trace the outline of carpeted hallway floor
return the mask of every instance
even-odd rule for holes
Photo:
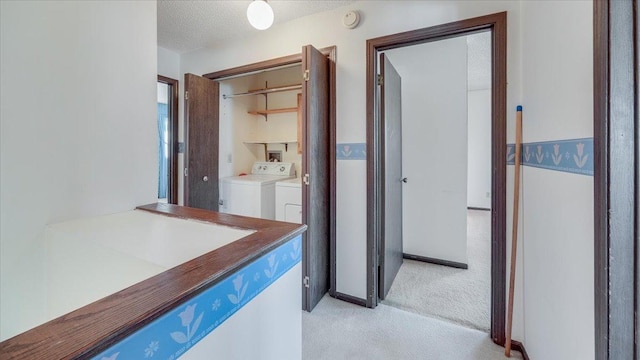
[[[484,360],[505,359],[504,348],[494,344],[486,333],[456,325],[429,317],[421,316],[382,304],[373,310],[331,298],[327,294],[311,313],[303,312],[303,326],[302,359],[307,360],[355,360],[359,359],[374,360],[394,360],[415,359],[438,360]],[[522,359],[521,354],[513,350],[511,359]]]
[[[491,211],[468,210],[467,222],[468,266],[466,270],[405,259],[387,297],[383,302],[384,304],[418,314],[437,318],[489,333],[490,328],[491,252],[490,244],[491,232]]]

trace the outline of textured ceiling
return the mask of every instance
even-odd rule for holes
[[[186,52],[215,45],[233,39],[242,37],[258,31],[249,25],[246,15],[246,10],[251,0],[232,1],[228,0],[190,1],[158,0],[157,5],[158,27],[158,46],[180,53]],[[316,1],[288,0],[270,0],[269,3],[273,9],[275,17],[274,24],[281,23],[308,15],[329,10],[349,4],[355,1]]]

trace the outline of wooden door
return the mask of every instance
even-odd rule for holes
[[[312,310],[328,290],[329,286],[329,238],[330,234],[329,223],[330,210],[329,197],[329,132],[329,66],[327,57],[310,45],[302,48],[302,67],[304,79],[302,89],[302,114],[303,154],[302,165],[303,187],[303,223],[309,226],[303,237],[303,309],[308,311]]]
[[[402,228],[402,186],[403,182],[402,161],[401,82],[401,78],[393,66],[385,56],[385,54],[380,54],[380,67],[382,78],[380,89],[380,114],[381,124],[384,129],[384,137],[382,143],[385,158],[383,186],[384,191],[382,211],[382,232],[381,243],[377,251],[382,252],[379,264],[379,296],[381,300],[386,297],[403,261]]]
[[[184,188],[184,206],[218,211],[219,191],[218,166],[219,140],[219,83],[193,74],[185,74],[185,120],[186,148]]]

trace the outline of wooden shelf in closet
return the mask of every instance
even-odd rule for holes
[[[298,141],[296,140],[290,139],[292,140],[285,140],[267,141],[263,141],[259,140],[253,141],[243,141],[244,143],[249,144],[286,144],[295,143]]]
[[[249,114],[256,115],[266,115],[284,113],[293,113],[298,111],[298,107],[295,107],[291,108],[286,108],[272,109],[262,110],[248,111]]]
[[[279,92],[294,91],[301,90],[302,86],[299,82],[298,84],[293,84],[274,87],[268,87],[257,89],[252,89],[248,90],[247,94],[253,94],[274,93]]]
[[[287,85],[275,87],[268,87],[257,89],[251,89],[244,93],[232,94],[227,95],[223,95],[223,98],[227,99],[228,98],[240,97],[252,95],[267,95],[273,93],[293,91],[300,91],[303,86],[300,84],[290,84],[292,85]]]

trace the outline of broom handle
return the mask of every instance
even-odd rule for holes
[[[505,355],[510,358],[511,346],[512,328],[513,312],[514,292],[517,250],[518,213],[519,207],[520,168],[521,158],[522,128],[522,106],[517,106],[516,121],[515,165],[514,188],[513,220],[512,225],[512,241],[511,252],[510,273],[509,294],[507,320],[507,324],[505,348]]]

